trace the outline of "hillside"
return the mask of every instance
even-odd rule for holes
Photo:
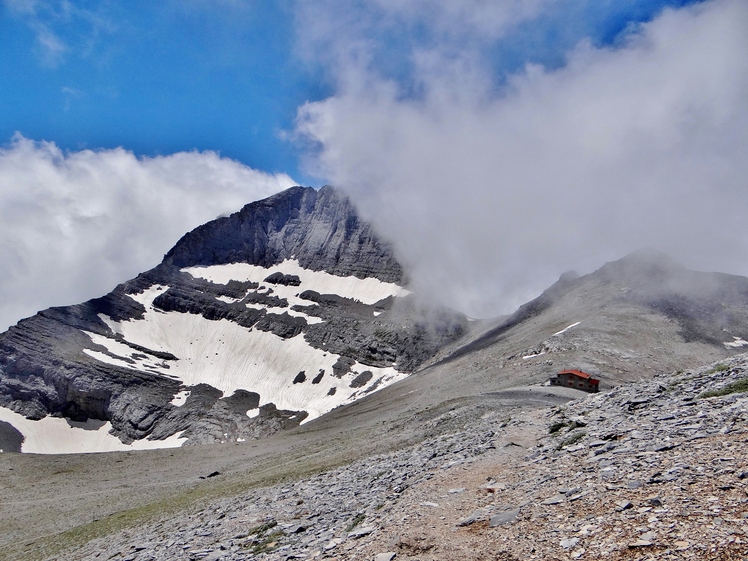
[[[187,233],[158,267],[85,304],[43,311],[0,336],[0,388],[6,417],[0,419],[0,444],[8,452],[36,441],[111,450],[113,440],[121,452],[70,455],[0,454],[4,500],[0,502],[0,557],[9,559],[94,558],[105,550],[112,559],[251,559],[261,546],[281,559],[285,552],[344,559],[393,552],[402,557],[437,558],[445,551],[482,551],[488,517],[518,510],[516,528],[537,533],[548,543],[543,555],[565,557],[604,546],[586,545],[575,518],[560,528],[575,545],[555,553],[553,519],[542,519],[548,497],[530,497],[531,490],[576,489],[575,477],[596,490],[568,502],[599,510],[605,495],[636,505],[648,497],[616,491],[600,496],[595,470],[613,466],[623,470],[652,455],[671,451],[639,449],[656,441],[654,421],[668,408],[684,412],[660,421],[664,440],[681,439],[671,455],[687,454],[711,466],[720,446],[741,448],[743,398],[691,399],[697,393],[745,376],[745,356],[739,355],[748,338],[748,278],[689,270],[654,252],[634,253],[584,276],[568,273],[537,298],[503,319],[475,321],[441,308],[424,313],[408,290],[392,249],[356,218],[346,198],[336,191],[295,188]],[[582,368],[600,379],[604,393],[558,410],[580,394],[573,389],[544,387],[549,376],[565,368]],[[487,503],[485,491],[448,493],[449,489],[474,489],[489,475],[506,488],[505,502]],[[619,532],[621,541],[605,545],[609,554],[623,555],[639,525]],[[707,435],[689,441],[678,423],[694,415],[691,403],[700,405],[693,431]],[[504,557],[533,555],[519,533]],[[712,494],[736,519],[741,504]],[[138,446],[180,445],[187,438],[189,447],[135,451]],[[608,464],[581,464],[601,450]],[[531,489],[512,477],[534,473]],[[577,442],[556,451],[561,434]],[[717,360],[727,368],[699,368]],[[418,516],[429,521],[422,536]],[[475,510],[475,521],[457,527]],[[729,538],[715,532],[725,549]],[[682,540],[653,542],[655,548]],[[347,535],[361,525],[359,539]]]
[[[249,440],[290,428],[405,377],[445,344],[463,335],[466,318],[446,309],[434,310],[427,323],[416,312],[391,246],[360,219],[347,197],[330,187],[315,189],[295,187],[208,223],[185,235],[167,254],[160,265],[119,286],[105,296],[78,305],[48,309],[18,323],[0,337],[0,449],[31,452],[83,452],[121,450]]]
[[[556,406],[508,409],[486,408],[478,418],[459,409],[436,415],[427,423],[435,433],[423,441],[388,453],[379,453],[315,475],[252,488],[178,512],[58,554],[67,559],[208,559],[212,560],[371,559],[567,559],[740,559],[748,553],[748,451],[746,439],[748,432],[748,355],[740,355],[724,362],[587,397],[562,405],[551,393],[543,398]],[[48,548],[75,540],[75,534],[63,534],[63,542],[42,540]],[[39,555],[44,549],[26,548]],[[91,524],[92,531],[106,522]]]

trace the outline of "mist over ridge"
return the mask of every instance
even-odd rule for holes
[[[743,216],[747,204],[748,87],[748,5],[730,0],[708,2],[677,10],[668,9],[652,21],[628,30],[614,46],[598,47],[584,40],[568,53],[566,63],[555,70],[529,64],[511,76],[499,91],[492,86],[492,67],[477,49],[458,43],[428,52],[429,62],[417,65],[424,53],[414,51],[421,94],[411,98],[367,61],[340,55],[339,94],[300,108],[297,128],[319,148],[307,164],[355,199],[362,213],[395,242],[401,261],[412,270],[413,287],[470,315],[482,317],[509,312],[550,285],[562,272],[573,268],[583,274],[642,247],[656,247],[692,268],[748,275],[748,237]]]

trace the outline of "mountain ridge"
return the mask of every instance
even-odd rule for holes
[[[461,336],[465,319],[454,312],[442,312],[442,327],[434,331],[411,312],[391,319],[388,313],[396,301],[403,300],[400,310],[409,309],[407,292],[399,285],[405,276],[390,244],[359,218],[350,199],[330,186],[319,189],[295,187],[244,207],[234,214],[207,223],[184,235],[157,266],[118,286],[108,294],[77,305],[50,308],[20,322],[0,336],[0,404],[30,419],[44,419],[49,413],[82,423],[91,419],[111,422],[111,432],[127,445],[138,439],[165,440],[180,434],[192,443],[254,438],[299,424],[311,413],[305,409],[312,398],[315,415],[388,383],[412,370],[446,341]],[[215,393],[213,379],[241,367],[265,388],[258,403],[243,412],[233,391],[257,392],[258,387],[246,387],[240,372],[228,373],[234,382]],[[279,372],[269,362],[284,342],[294,341],[295,357]],[[218,357],[228,341],[265,361],[252,364],[240,357]],[[187,330],[182,334],[162,322],[167,316]],[[259,374],[279,378],[271,388],[259,380]],[[287,408],[274,406],[280,392],[286,396]],[[302,386],[318,397],[303,398]],[[193,337],[189,346],[173,337]],[[199,340],[203,355],[193,353]],[[240,279],[226,278],[226,270]],[[324,392],[320,383],[326,372]]]

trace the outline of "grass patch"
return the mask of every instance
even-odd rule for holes
[[[748,376],[741,379],[726,386],[719,390],[708,391],[703,393],[698,396],[700,398],[706,398],[723,396],[735,393],[741,393],[748,392]]]
[[[572,434],[561,442],[555,449],[560,450],[565,447],[570,446],[580,441],[587,434],[583,431],[579,431]]]
[[[559,431],[563,428],[567,426],[568,423],[565,421],[560,421],[562,422],[557,422],[553,424],[549,427],[549,434],[553,434]]]
[[[670,381],[666,387],[666,391],[668,392],[672,392],[679,388],[683,383],[685,381],[681,379],[678,379]]]
[[[352,531],[365,519],[365,515],[360,513],[355,516],[354,518],[348,526],[345,531],[347,533]]]
[[[255,527],[249,531],[249,535],[256,536],[247,544],[253,554],[257,554],[270,552],[278,546],[280,539],[286,534],[280,529],[269,531],[277,527],[277,521],[271,519],[271,521]]]
[[[719,372],[721,372],[729,370],[729,366],[721,363],[716,365],[707,371],[706,374],[711,374]]]
[[[266,536],[260,541],[253,545],[251,550],[253,554],[267,553],[278,547],[280,538],[285,534],[281,529]]]
[[[277,526],[277,521],[273,520],[257,526],[256,526],[249,530],[248,535],[261,535],[265,533],[269,530]]]
[[[570,430],[586,427],[586,423],[581,422],[577,420],[571,421],[566,420],[564,421],[560,421],[553,424],[549,427],[549,434],[554,434],[558,432],[562,429],[566,427]]]

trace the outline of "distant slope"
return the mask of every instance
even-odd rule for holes
[[[601,392],[614,386],[651,378],[656,374],[688,369],[745,352],[746,346],[739,341],[748,341],[748,278],[687,270],[664,255],[652,252],[639,252],[610,263],[585,276],[568,273],[536,299],[520,307],[514,314],[496,321],[492,327],[485,322],[474,323],[475,331],[448,345],[406,379],[337,409],[298,428],[318,435],[344,430],[381,431],[380,427],[389,426],[386,438],[415,439],[434,419],[443,418],[488,403],[501,403],[493,408],[497,414],[511,414],[512,407],[532,406],[552,389],[539,386],[561,369],[580,368],[601,379]]]
[[[539,383],[563,368],[581,368],[601,379],[604,388],[630,381],[649,378],[656,373],[687,369],[745,351],[748,346],[748,278],[687,270],[662,253],[641,251],[605,265],[593,273],[580,277],[573,273],[566,273],[539,297],[475,336],[467,336],[437,354],[430,362],[431,366],[391,390],[418,385],[424,386],[422,393],[436,393],[432,399],[443,400],[446,396],[473,395],[514,386]],[[377,398],[387,399],[386,393]]]
[[[34,420],[55,414],[80,423],[95,419],[97,431],[110,431],[125,444],[146,437],[170,444],[245,440],[289,428],[400,379],[464,331],[465,318],[445,310],[437,314],[441,321],[427,325],[408,311],[408,291],[402,288],[403,271],[389,245],[358,217],[350,201],[337,190],[296,187],[249,205],[231,216],[214,220],[185,235],[157,267],[121,285],[107,295],[79,305],[48,309],[19,323],[0,336],[0,405]],[[397,301],[398,314],[388,312]]]

